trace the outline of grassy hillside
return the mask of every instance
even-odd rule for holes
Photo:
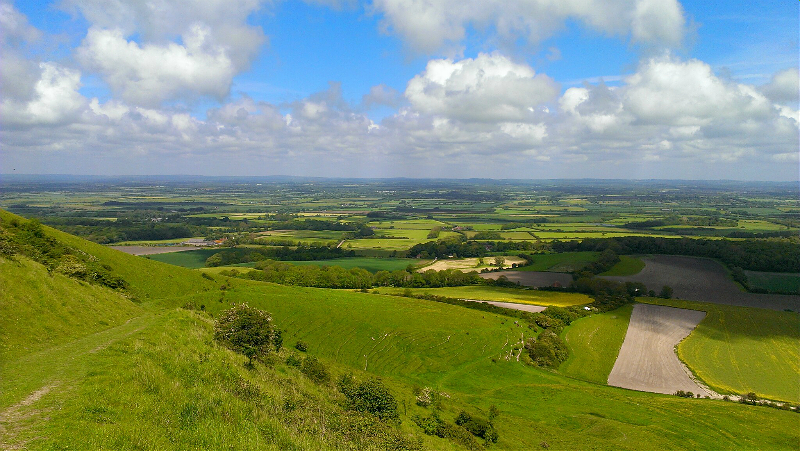
[[[659,304],[706,311],[708,315],[698,326],[678,347],[678,355],[701,380],[720,393],[744,394],[753,391],[760,397],[796,403],[800,402],[800,333],[800,313],[786,312],[683,301],[650,300]]]
[[[431,410],[415,405],[414,387],[428,386],[443,394],[439,416],[450,423],[461,410],[486,417],[492,404],[501,412],[494,423],[500,438],[494,449],[595,449],[599,450],[696,449],[797,449],[797,413],[709,400],[694,400],[629,391],[576,380],[505,358],[532,331],[503,316],[422,300],[322,289],[289,287],[222,277],[204,278],[198,272],[134,257],[48,230],[55,237],[97,258],[129,283],[127,291],[108,291],[106,303],[122,302],[122,294],[134,295],[142,304],[132,304],[130,316],[96,329],[90,319],[76,320],[76,333],[22,352],[18,348],[32,332],[12,324],[3,337],[16,344],[0,367],[0,409],[3,418],[0,445],[42,449],[419,449],[465,449],[453,441],[423,434],[411,418],[430,415]],[[399,402],[400,424],[389,424],[343,409],[343,399],[332,383],[314,384],[284,360],[295,350],[286,349],[268,364],[245,369],[246,358],[215,345],[211,332],[212,317],[237,302],[268,310],[284,333],[286,348],[300,339],[308,343],[308,353],[320,358],[334,378],[349,371],[361,379],[379,375]],[[82,310],[77,297],[55,293],[65,308]],[[33,285],[47,272],[29,263]],[[116,308],[105,304],[94,307],[104,310]]]
[[[114,326],[142,313],[142,309],[121,293],[102,286],[88,284],[55,272],[51,274],[42,266],[25,257],[19,256],[12,260],[0,257],[0,291],[2,298],[0,305],[0,362],[68,341],[74,338]]]
[[[633,306],[627,305],[614,311],[582,318],[575,321],[566,329],[562,335],[570,350],[570,357],[560,365],[559,372],[568,376],[601,384],[607,384],[608,376],[613,368],[620,349],[625,338]]]

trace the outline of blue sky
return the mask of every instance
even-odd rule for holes
[[[640,178],[798,180],[798,46],[800,2],[747,2],[648,0],[517,0],[375,0],[371,1],[155,0],[65,0],[53,2],[0,1],[0,82],[0,173],[272,175],[276,174],[353,177]]]

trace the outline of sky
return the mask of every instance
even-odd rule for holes
[[[0,1],[0,174],[178,175],[466,178],[550,179],[555,178],[676,179],[796,181],[800,178],[798,75],[800,2],[789,0],[765,2],[703,0],[265,0],[98,0]]]

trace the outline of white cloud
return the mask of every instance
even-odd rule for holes
[[[624,100],[626,110],[636,116],[637,120],[646,123],[682,126],[706,125],[715,120],[726,117],[734,121],[746,118],[766,117],[771,113],[772,107],[765,97],[757,91],[752,86],[727,82],[715,76],[709,64],[696,60],[683,62],[667,57],[650,59],[641,66],[638,72],[625,80],[626,84]]]
[[[465,59],[458,61],[443,59],[429,61],[424,72],[414,77],[408,84],[405,95],[413,107],[424,113],[442,115],[470,122],[525,121],[531,117],[531,108],[553,99],[558,95],[558,85],[546,75],[538,75],[529,66],[515,63],[503,56],[496,54],[481,54],[474,59]]]
[[[82,45],[78,50],[78,56],[84,65],[101,73],[115,92],[125,101],[136,104],[154,106],[165,100],[192,92],[222,98],[227,95],[236,69],[224,49],[220,47],[207,45],[208,29],[196,24],[184,38],[185,46],[172,43],[164,45],[148,44],[141,46],[135,42],[126,40],[120,30],[90,29]]]
[[[368,94],[365,94],[362,98],[362,103],[365,108],[371,108],[378,105],[383,105],[393,107],[399,106],[400,97],[400,93],[395,89],[380,83],[380,85],[372,86]]]
[[[40,63],[41,76],[34,86],[32,98],[28,101],[20,101],[10,98],[3,98],[0,104],[0,109],[3,122],[10,125],[35,125],[64,123],[76,119],[79,112],[86,104],[85,98],[78,93],[80,86],[80,73],[53,63]]]
[[[513,42],[522,37],[535,44],[550,36],[563,27],[565,22],[571,19],[580,21],[592,29],[611,35],[629,36],[635,42],[650,45],[674,47],[680,45],[685,32],[685,14],[678,0],[522,0],[511,2],[503,0],[443,0],[434,2],[425,0],[375,0],[372,5],[375,11],[383,15],[382,24],[386,31],[400,35],[412,48],[429,54],[448,46],[458,46],[465,36],[469,26],[483,31],[492,30],[501,38]]]
[[[226,1],[222,0],[154,0],[145,2],[138,0],[118,0],[111,2],[100,0],[67,0],[65,5],[81,12],[92,25],[77,54],[79,60],[90,70],[99,72],[115,93],[127,102],[150,107],[155,106],[166,100],[209,96],[221,99],[228,94],[234,76],[248,68],[266,39],[260,27],[252,26],[247,23],[249,16],[260,8],[263,2],[259,0]]]
[[[777,103],[784,104],[791,103],[795,108],[800,100],[800,78],[798,68],[789,68],[774,74],[770,83],[761,88],[763,93],[771,100]]]

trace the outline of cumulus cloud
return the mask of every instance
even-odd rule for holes
[[[789,68],[773,75],[770,83],[761,88],[762,92],[772,101],[781,104],[791,104],[796,107],[800,99],[800,78],[798,74],[798,68]]]
[[[144,2],[133,0],[120,0],[113,2],[88,0],[84,1],[67,1],[66,5],[79,11],[93,24],[77,53],[80,62],[87,68],[100,73],[112,89],[128,102],[153,107],[166,100],[197,96],[210,96],[221,99],[228,94],[234,76],[247,68],[266,40],[262,30],[247,23],[248,17],[262,6],[261,0],[223,1],[180,0],[176,1],[159,0]]]
[[[696,60],[683,61],[667,56],[645,60],[635,74],[625,78],[621,87],[611,88],[600,85],[569,88],[558,101],[564,117],[559,123],[557,136],[564,140],[568,130],[574,139],[572,145],[584,150],[588,148],[613,150],[618,157],[627,153],[654,161],[673,160],[715,162],[734,162],[748,159],[761,161],[785,154],[798,146],[797,120],[793,114],[775,106],[753,86],[729,81],[717,76],[707,63]]]
[[[53,63],[40,63],[41,76],[34,85],[32,98],[27,101],[21,101],[10,98],[3,98],[0,104],[0,109],[3,122],[12,126],[27,125],[58,124],[74,120],[85,105],[85,98],[77,92],[80,87],[80,73]]]
[[[29,100],[34,94],[34,86],[41,72],[36,62],[24,56],[22,52],[25,45],[29,42],[38,40],[42,34],[37,29],[29,24],[26,17],[10,4],[6,2],[0,2],[0,58],[2,62],[0,66],[0,87],[3,99],[12,99],[18,101]]]
[[[715,76],[710,66],[698,60],[682,62],[668,57],[650,59],[640,67],[639,71],[626,79],[625,101],[626,109],[636,116],[637,120],[647,123],[654,123],[679,126],[694,125],[705,125],[716,119],[727,116],[732,120],[765,117],[771,113],[772,107],[766,98],[751,86],[727,82]]]
[[[190,92],[222,98],[228,93],[236,69],[224,49],[207,44],[208,30],[199,24],[194,26],[184,38],[184,45],[173,43],[162,45],[140,45],[125,38],[120,30],[90,29],[82,45],[78,50],[78,58],[85,66],[101,73],[114,91],[118,93],[125,101],[137,104],[154,106],[165,100]]]
[[[522,37],[532,43],[537,43],[550,36],[563,27],[565,22],[572,19],[580,21],[592,29],[611,35],[629,36],[634,42],[650,45],[673,47],[679,46],[685,33],[686,21],[683,9],[677,0],[565,0],[555,2],[548,0],[523,0],[512,2],[501,0],[445,0],[433,2],[422,0],[375,0],[372,7],[383,16],[382,25],[386,31],[399,35],[413,48],[429,54],[449,45],[457,45],[465,37],[467,28],[472,27],[479,30],[492,30],[501,38],[512,42]]]
[[[439,59],[429,61],[424,72],[414,77],[407,85],[405,96],[414,108],[424,113],[441,115],[469,122],[522,122],[530,119],[534,107],[554,99],[558,93],[558,85],[550,78],[545,75],[537,75],[533,69],[527,65],[515,63],[504,56],[496,54],[481,54],[474,59],[465,59],[458,61],[447,59]]]

